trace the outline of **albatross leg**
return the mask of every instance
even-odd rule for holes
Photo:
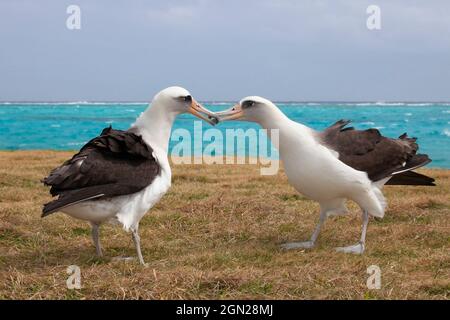
[[[102,257],[103,256],[99,238],[99,229],[100,225],[95,223],[91,223],[92,225],[92,237],[94,244],[96,248],[96,253],[98,257]]]
[[[369,221],[369,215],[367,211],[363,209],[363,221],[361,237],[359,243],[350,246],[344,247],[339,247],[335,249],[339,252],[350,253],[359,254],[363,254],[363,253],[365,249],[365,241],[368,223]]]
[[[320,232],[322,224],[323,224],[326,219],[327,216],[326,211],[321,211],[318,224],[317,225],[309,241],[299,242],[294,242],[286,243],[281,245],[281,249],[287,250],[298,249],[309,249],[313,248]]]
[[[138,232],[138,228],[137,227],[130,230],[132,231],[132,235],[133,241],[134,242],[138,257],[140,263],[144,266],[146,266],[146,264],[144,261],[141,250],[140,243],[140,237]]]

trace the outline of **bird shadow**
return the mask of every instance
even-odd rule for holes
[[[42,248],[38,250],[22,250],[15,254],[6,255],[2,257],[2,265],[8,269],[12,269],[34,271],[40,271],[46,267],[56,267],[74,265],[81,267],[89,267],[112,264],[115,257],[134,257],[134,252],[132,248],[124,247],[116,247],[104,249],[104,257],[97,257],[94,247],[82,246],[69,246],[65,248]],[[136,259],[130,259],[131,263],[140,264]]]

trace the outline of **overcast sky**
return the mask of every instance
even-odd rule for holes
[[[0,100],[67,101],[92,100],[149,101],[158,90],[171,85],[182,85],[200,100],[235,100],[248,95],[261,95],[274,100],[325,101],[387,100],[428,101],[450,101],[450,0],[372,0],[233,0],[151,1],[125,0],[121,1],[91,0],[0,0]],[[367,8],[371,3],[381,7],[381,30],[371,31],[366,28]],[[67,8],[71,3],[81,7],[81,30],[66,29]]]

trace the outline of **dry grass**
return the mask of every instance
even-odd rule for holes
[[[136,262],[112,262],[111,257],[122,255],[135,255],[131,237],[119,228],[108,225],[102,227],[101,236],[106,258],[97,260],[91,240],[89,224],[58,213],[44,219],[40,218],[41,205],[50,199],[47,189],[38,182],[49,170],[71,155],[66,152],[37,151],[33,152],[0,152],[0,299],[121,299],[228,298],[321,299],[441,299],[450,297],[450,199],[450,170],[422,170],[437,179],[438,187],[387,187],[385,192],[390,204],[384,220],[370,220],[366,255],[356,256],[334,252],[333,247],[351,244],[358,240],[361,222],[357,208],[351,204],[352,213],[348,216],[331,218],[327,222],[315,250],[282,252],[278,244],[288,240],[308,239],[318,217],[318,205],[296,193],[288,184],[284,173],[271,177],[261,177],[257,166],[191,165],[174,166],[173,186],[163,199],[141,222],[141,234],[144,257],[150,266],[143,268]],[[73,264],[81,267],[83,288],[79,290],[66,290],[66,267]],[[366,268],[373,264],[380,266],[382,273],[382,290],[368,290],[366,286]]]

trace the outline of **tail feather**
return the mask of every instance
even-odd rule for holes
[[[41,217],[44,217],[62,209],[68,206],[76,204],[81,202],[99,198],[105,195],[99,190],[98,186],[93,186],[75,190],[71,190],[63,192],[59,194],[58,198],[48,203],[44,204]],[[114,186],[110,186],[110,190]]]
[[[403,168],[393,173],[391,178],[386,182],[386,185],[414,185],[431,186],[435,186],[434,179],[430,177],[411,171],[426,165],[432,161],[426,154],[415,154],[404,166]],[[399,138],[408,139],[416,139],[414,138],[407,138],[404,134]]]
[[[427,154],[415,154],[412,158],[408,160],[408,161],[402,169],[397,171],[392,174],[397,174],[413,170],[426,165],[432,161]]]
[[[435,186],[435,179],[419,173],[412,171],[408,171],[393,175],[386,184],[387,185],[407,185],[428,186]]]

